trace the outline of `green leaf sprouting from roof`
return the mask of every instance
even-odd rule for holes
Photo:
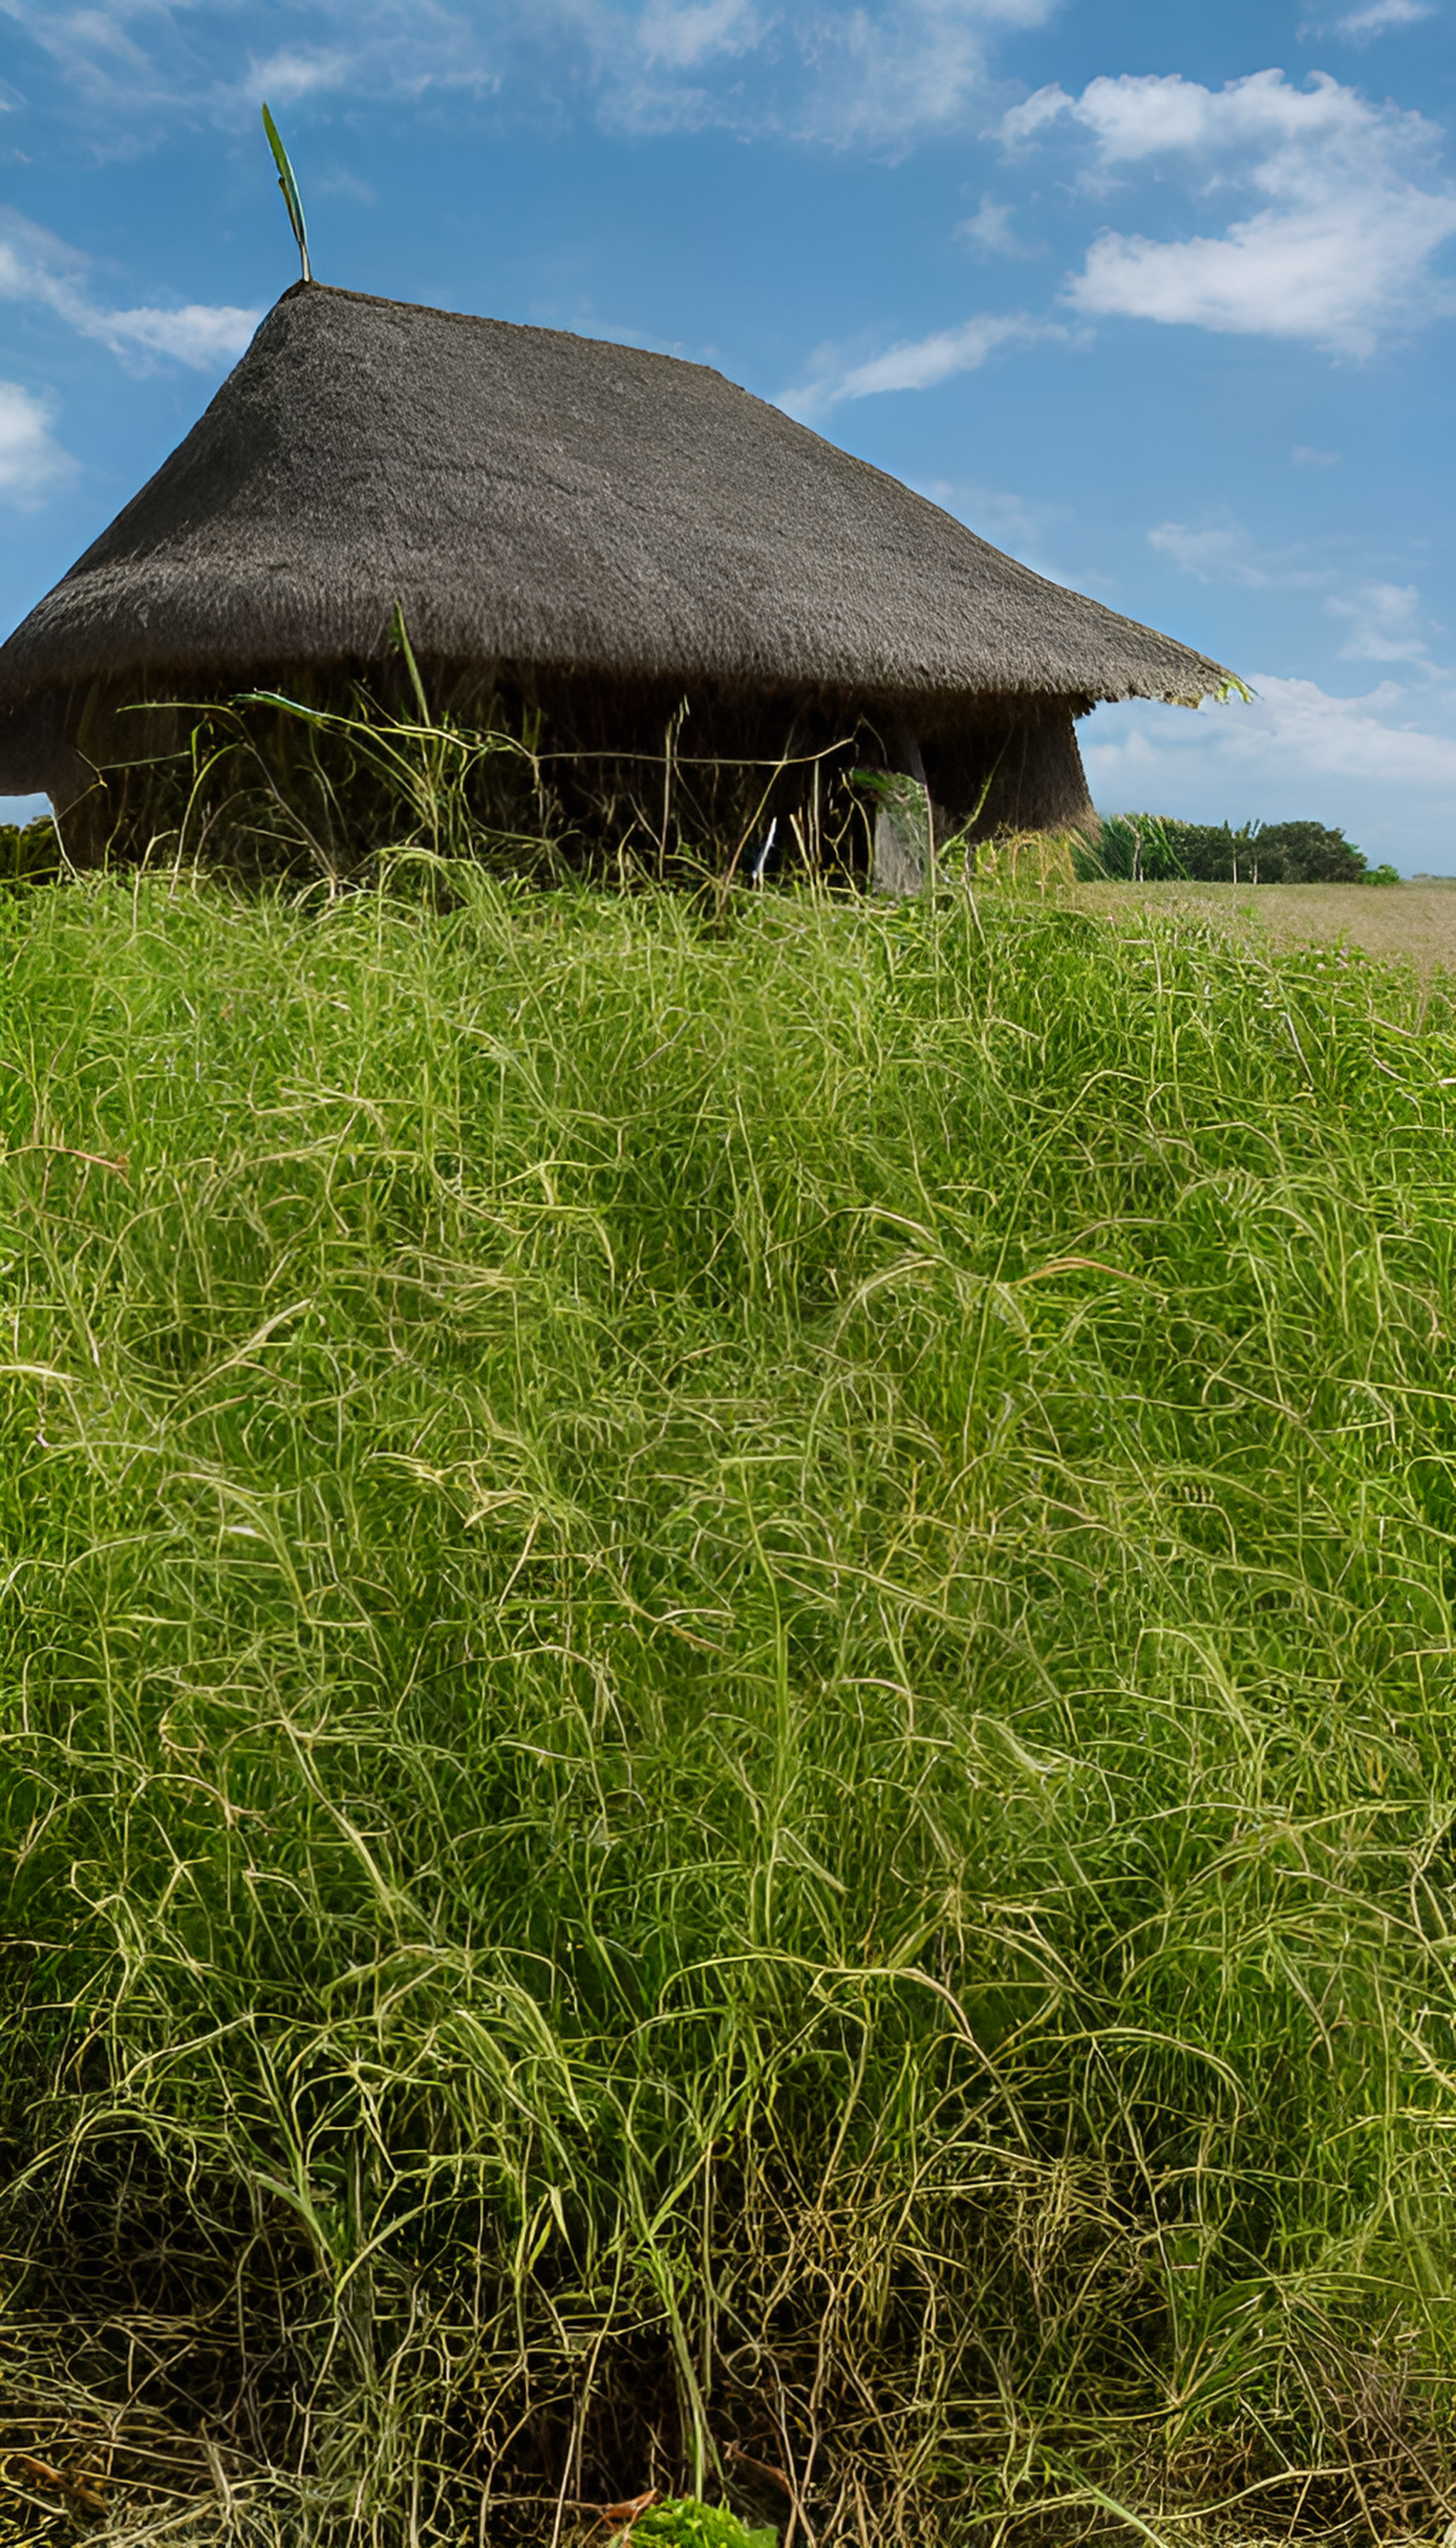
[[[290,159],[268,106],[265,101],[261,106],[262,122],[279,174],[278,181],[301,257],[302,278],[305,283],[313,281],[305,217],[300,194]]]

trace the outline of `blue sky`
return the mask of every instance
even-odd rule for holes
[[[1231,0],[1202,11],[1150,0],[0,0],[0,628],[19,620],[187,429],[297,264],[257,115],[266,96],[292,148],[320,278],[369,291],[634,341],[710,363],[924,492],[1025,561],[1229,663],[1259,693],[1253,706],[1101,708],[1080,730],[1096,802],[1212,819],[1318,817],[1407,870],[1456,871],[1456,545],[1450,500],[1456,203],[1454,0]]]

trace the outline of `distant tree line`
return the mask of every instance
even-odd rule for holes
[[[1391,883],[1399,881],[1397,871],[1386,864],[1371,869],[1359,848],[1346,840],[1342,831],[1312,820],[1293,820],[1270,824],[1251,822],[1240,827],[1192,824],[1168,817],[1130,813],[1105,817],[1098,842],[1079,857],[1079,867],[1084,876],[1153,881],[1179,879],[1256,884],[1344,882]]]

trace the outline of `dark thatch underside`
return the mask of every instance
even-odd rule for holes
[[[490,691],[426,664],[423,687],[442,732],[533,739],[529,754],[511,746],[475,758],[466,796],[473,840],[496,838],[514,867],[531,842],[551,848],[545,866],[623,875],[751,865],[773,833],[772,870],[864,876],[875,864],[876,798],[863,783],[865,769],[924,775],[941,839],[1095,827],[1070,713],[1062,700],[981,699],[956,732],[919,741],[895,707],[877,719],[851,698],[708,685],[690,698],[662,683],[569,682],[525,674]],[[338,718],[330,730],[258,702],[239,705],[233,683],[210,684],[183,705],[184,676],[140,708],[118,682],[79,683],[61,704],[92,783],[58,815],[67,858],[79,868],[141,856],[225,855],[230,864],[337,875],[356,871],[384,845],[427,837],[406,789],[380,785],[378,743],[418,712],[400,663],[380,668],[287,668],[276,683],[284,697]]]
[[[932,788],[956,818],[982,803],[982,829],[1091,820],[1070,719],[1100,700],[1139,695],[1193,703],[1228,686],[1223,667],[1018,565],[916,495],[707,369],[637,349],[309,286],[285,294],[187,440],[0,651],[0,790],[45,789],[62,811],[143,747],[118,708],[136,699],[224,697],[238,686],[386,681],[398,610],[439,699],[501,699],[544,711],[548,744],[559,753],[661,751],[666,723],[690,702],[683,752],[746,761],[870,728],[885,767],[914,767],[922,749]],[[116,788],[70,827],[78,840],[117,836]]]

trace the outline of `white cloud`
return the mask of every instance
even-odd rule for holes
[[[1250,684],[1257,694],[1252,705],[1230,719],[1218,738],[1227,768],[1281,769],[1289,781],[1320,782],[1327,776],[1369,778],[1456,791],[1456,736],[1423,730],[1414,718],[1397,715],[1408,703],[1408,693],[1392,680],[1359,697],[1332,695],[1311,681],[1255,674]]]
[[[1234,187],[1265,204],[1217,234],[1162,240],[1109,229],[1094,241],[1068,290],[1081,311],[1313,341],[1332,350],[1368,355],[1382,336],[1456,307],[1452,294],[1429,270],[1433,253],[1456,229],[1456,193],[1433,173],[1438,131],[1417,114],[1376,106],[1323,73],[1299,88],[1269,69],[1212,91],[1176,75],[1097,78],[1075,99],[1058,88],[1040,91],[1003,121],[1002,134],[1011,146],[1025,145],[1067,120],[1090,135],[1096,147],[1089,180],[1104,187],[1139,165],[1166,160],[1209,195]]]
[[[1094,133],[1105,161],[1118,161],[1165,151],[1185,151],[1196,146],[1203,134],[1209,92],[1175,74],[1140,76],[1125,74],[1118,78],[1098,77],[1077,100],[1056,85],[1043,88],[1005,116],[1000,129],[1003,139],[1014,148],[1067,117]]]
[[[17,384],[0,381],[0,494],[25,505],[36,500],[77,465],[52,436],[53,405]]]
[[[119,352],[133,345],[163,354],[200,370],[215,370],[232,363],[245,349],[263,315],[259,310],[238,307],[189,304],[174,310],[149,307],[96,314],[96,323],[85,329]]]
[[[1435,13],[1430,0],[1375,0],[1375,4],[1356,11],[1335,21],[1329,32],[1347,41],[1362,44],[1394,30],[1419,23]]]
[[[1237,78],[1215,92],[1177,74],[1099,76],[1075,100],[1057,87],[1042,90],[1003,119],[1002,136],[1013,143],[1065,117],[1092,132],[1105,164],[1127,163],[1183,151],[1212,156],[1253,146],[1277,155],[1290,148],[1300,154],[1291,175],[1297,183],[1305,172],[1304,155],[1313,149],[1357,162],[1370,151],[1385,160],[1393,142],[1406,155],[1429,153],[1439,138],[1437,129],[1413,112],[1376,108],[1325,73],[1313,73],[1307,85],[1295,86],[1276,68]],[[1278,155],[1262,164],[1270,185],[1285,172]]]
[[[1186,714],[1137,702],[1100,710],[1082,730],[1083,752],[1095,802],[1104,810],[1135,807],[1209,821],[1310,817],[1340,825],[1374,857],[1389,857],[1400,865],[1456,865],[1456,695],[1425,685],[1415,699],[1393,680],[1360,696],[1340,697],[1306,680],[1254,673],[1255,700]]]
[[[1325,605],[1330,613],[1350,622],[1350,633],[1339,650],[1342,658],[1358,661],[1426,664],[1429,653],[1428,641],[1422,632],[1427,623],[1417,588],[1375,581],[1365,583],[1353,597],[1331,595]]]
[[[1313,446],[1296,444],[1291,450],[1291,459],[1297,466],[1327,467],[1338,465],[1340,455]]]
[[[920,390],[932,387],[957,374],[977,369],[1001,346],[1066,339],[1068,331],[1058,324],[1036,321],[1023,313],[1006,316],[980,314],[956,327],[941,330],[919,339],[899,342],[879,354],[852,364],[832,348],[821,349],[807,382],[781,395],[777,403],[785,411],[805,421],[844,402],[893,391]]]
[[[248,81],[259,99],[267,99],[271,106],[288,107],[312,97],[367,84],[360,76],[363,65],[343,47],[315,47],[285,46],[269,56],[248,63]]]
[[[162,354],[204,371],[217,371],[244,350],[262,313],[228,306],[192,305],[170,310],[147,306],[119,311],[100,308],[85,288],[86,261],[63,242],[14,212],[0,208],[0,298],[40,303],[82,336],[101,342],[118,355]]]
[[[1432,249],[1456,228],[1456,210],[1417,201],[1380,206],[1373,221],[1362,223],[1348,202],[1300,215],[1263,214],[1232,226],[1226,238],[1163,242],[1109,233],[1094,243],[1071,293],[1075,305],[1090,314],[1138,318],[1228,332],[1310,339],[1329,350],[1368,355],[1389,323],[1412,317],[1410,286]],[[1433,288],[1427,315],[1450,302]]]

